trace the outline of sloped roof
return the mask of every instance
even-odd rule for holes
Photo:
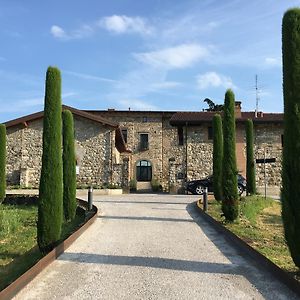
[[[210,112],[204,111],[206,112],[178,112],[173,115],[170,120],[170,125],[185,125],[186,123],[189,125],[196,125],[207,122],[212,122],[213,117],[216,113],[220,113],[222,116],[222,112]],[[241,117],[235,119],[238,122],[244,122],[248,119],[252,119],[254,123],[279,123],[283,122],[283,113],[266,113],[258,112],[257,117],[255,117],[255,112],[241,112]]]
[[[75,115],[94,121],[106,126],[113,128],[117,128],[118,124],[104,118],[100,116],[97,116],[75,108],[69,106],[63,105],[62,104],[62,109],[65,110],[69,110]],[[11,127],[28,122],[43,118],[44,114],[44,111],[39,112],[24,116],[23,117],[8,121],[4,123],[7,128]]]

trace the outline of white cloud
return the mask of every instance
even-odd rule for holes
[[[141,100],[135,99],[124,99],[119,101],[119,105],[124,109],[138,110],[158,110],[158,108],[154,105],[148,103]]]
[[[168,81],[162,81],[164,82],[154,83],[150,86],[155,89],[169,89],[178,87],[182,85],[180,82]]]
[[[67,33],[62,27],[55,25],[52,26],[50,31],[52,35],[56,38],[64,40],[80,39],[85,38],[90,36],[94,33],[94,29],[92,26],[84,24],[79,28],[70,32],[71,33]]]
[[[118,82],[115,80],[106,78],[92,75],[86,74],[70,71],[64,70],[63,73],[69,75],[79,78],[87,80],[90,80],[102,82],[113,83]]]
[[[153,32],[153,28],[147,25],[145,20],[143,18],[139,17],[130,17],[123,15],[112,15],[114,16],[105,17],[98,22],[99,25],[103,27],[109,31],[119,34],[125,33],[129,33],[133,32],[145,35],[151,34]]]
[[[209,57],[210,53],[209,49],[202,46],[198,44],[183,44],[178,46],[167,48],[161,50],[149,52],[141,53],[137,53],[133,55],[140,61],[146,64],[150,65],[154,67],[161,67],[169,69],[183,68],[188,67],[201,60]]]
[[[223,87],[227,89],[228,88],[236,88],[236,87],[233,83],[231,78],[217,73],[215,72],[208,72],[204,74],[202,74],[197,76],[197,85],[198,89],[205,89],[211,87]]]
[[[64,30],[60,27],[56,25],[54,25],[52,26],[50,31],[52,35],[56,38],[59,38],[63,39],[68,37],[67,36]]]
[[[269,66],[281,66],[281,60],[277,58],[271,57],[266,57],[265,60],[265,64]]]

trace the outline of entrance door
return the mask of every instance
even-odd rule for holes
[[[142,160],[138,162],[136,168],[136,177],[137,181],[151,181],[152,179],[152,167],[150,162],[145,160]]]

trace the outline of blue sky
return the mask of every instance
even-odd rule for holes
[[[251,0],[184,0],[152,0],[146,1],[126,0],[96,1],[98,0],[30,1],[0,0],[1,43],[0,54],[0,123],[43,109],[45,72],[49,65],[56,66],[62,71],[62,95],[63,103],[81,109],[105,109],[110,108],[144,110],[174,110],[197,111],[207,107],[203,100],[208,97],[217,103],[223,103],[226,88],[233,88],[237,100],[241,100],[243,110],[255,110],[255,75],[258,74],[259,98],[259,109],[268,112],[279,112],[283,111],[282,88],[281,44],[281,23],[284,12],[291,7],[300,6],[300,0]]]

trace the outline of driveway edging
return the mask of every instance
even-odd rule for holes
[[[215,230],[223,234],[226,239],[234,244],[240,251],[245,252],[261,267],[262,267],[276,277],[279,281],[283,283],[296,293],[296,294],[300,296],[300,283],[290,275],[279,267],[266,257],[252,247],[224,226],[202,210],[199,201],[194,202],[194,203],[200,215],[209,223],[213,226]]]
[[[51,263],[56,260],[57,257],[64,253],[64,252],[84,231],[96,220],[98,211],[97,207],[93,205],[93,209],[91,214],[87,215],[87,221],[81,226],[65,240],[58,245],[53,250],[43,257],[35,264],[29,269],[14,281],[8,286],[0,292],[0,299],[10,299],[13,297],[21,290],[41,272]],[[79,206],[87,208],[89,204],[85,201],[77,198],[79,202]]]

